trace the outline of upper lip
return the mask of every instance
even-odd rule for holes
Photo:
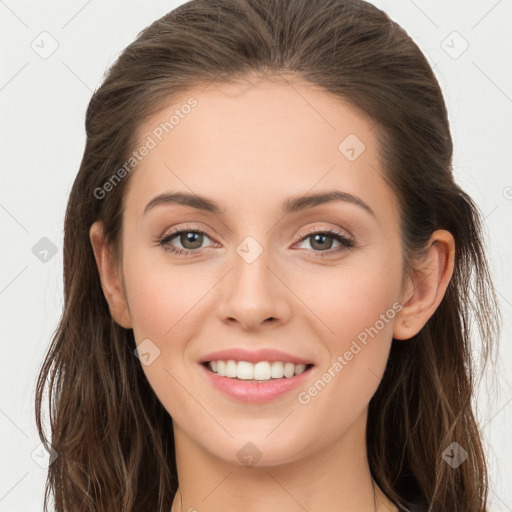
[[[312,361],[290,354],[270,348],[263,348],[255,350],[250,350],[246,348],[238,347],[226,349],[210,353],[204,356],[200,361],[200,363],[204,363],[212,361],[224,360],[225,361],[229,360],[244,361],[255,363],[264,361],[273,362],[275,361],[288,362],[292,363],[296,365],[301,364],[313,364]]]

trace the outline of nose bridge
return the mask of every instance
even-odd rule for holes
[[[267,240],[265,247],[253,236],[249,235],[242,240],[235,249],[236,255],[233,259],[234,268],[233,283],[237,294],[245,299],[249,298],[250,302],[254,302],[258,300],[264,300],[269,301],[272,289],[276,290],[272,282],[275,278],[269,268],[271,265],[272,257]],[[263,295],[270,295],[264,298]]]
[[[290,312],[290,306],[285,287],[275,275],[276,269],[273,268],[275,259],[268,248],[259,243],[254,236],[248,236],[236,247],[232,262],[232,269],[223,289],[223,297],[219,312],[223,320],[233,319],[239,321],[244,327],[257,326],[269,318],[280,321],[286,320]]]

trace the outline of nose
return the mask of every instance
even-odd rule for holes
[[[220,302],[217,310],[220,319],[225,323],[238,324],[245,330],[255,330],[266,326],[273,327],[287,323],[291,315],[292,306],[290,302],[292,293],[285,283],[284,276],[281,276],[278,269],[267,256],[267,252],[263,251],[254,261],[246,259],[238,254],[234,255],[232,268],[222,281]]]

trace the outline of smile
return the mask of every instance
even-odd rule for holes
[[[306,380],[310,378],[314,368],[313,364],[296,364],[277,361],[272,362],[264,361],[253,363],[245,361],[223,360],[205,362],[199,365],[207,381],[213,388],[229,398],[241,402],[256,404],[266,403],[281,398],[286,398],[293,390],[305,385]]]
[[[302,374],[306,369],[313,365],[298,364],[294,364],[290,362],[275,361],[271,362],[267,361],[261,361],[254,363],[246,361],[236,361],[232,359],[230,360],[219,360],[207,362],[208,368],[219,376],[228,378],[241,380],[264,381],[287,378]]]

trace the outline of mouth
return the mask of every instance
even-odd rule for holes
[[[226,360],[218,359],[219,360],[205,361],[202,364],[206,369],[220,377],[242,381],[256,383],[262,383],[286,379],[290,379],[309,371],[315,365],[311,363],[305,364],[297,364],[287,361],[262,361],[252,362],[241,360],[230,359]]]
[[[233,347],[205,355],[199,362],[207,382],[215,389],[228,398],[239,402],[264,403],[279,399],[289,399],[292,391],[300,386],[304,386],[314,371],[315,364],[311,360],[272,348],[249,349],[245,347]]]
[[[200,366],[207,381],[212,387],[226,397],[239,403],[259,404],[270,403],[278,399],[287,400],[293,399],[292,391],[307,383],[314,370],[314,364],[301,362],[297,364],[287,361],[250,361],[230,359],[214,359],[201,362]]]

